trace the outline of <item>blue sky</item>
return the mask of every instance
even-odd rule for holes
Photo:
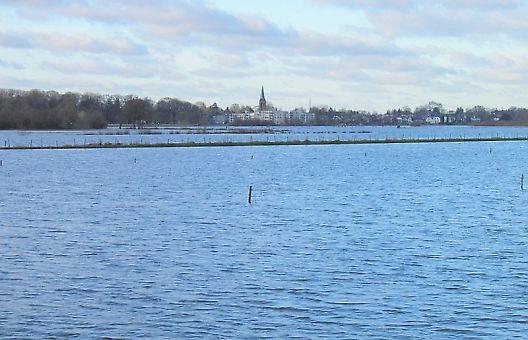
[[[2,0],[0,6],[0,88],[34,88],[84,92],[135,94],[156,99],[166,96],[227,106],[233,103],[255,105],[258,101],[260,86],[265,85],[268,99],[278,107],[289,108],[308,105],[310,98],[314,105],[328,105],[333,107],[382,111],[407,105],[413,107],[435,99],[448,107],[482,105],[493,107],[527,106],[528,64],[528,5],[527,0],[280,0],[193,0],[112,0]]]

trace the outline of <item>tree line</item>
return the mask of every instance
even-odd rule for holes
[[[505,109],[492,109],[479,105],[466,109],[459,107],[454,110],[448,110],[440,103],[432,101],[424,105],[421,105],[413,109],[406,107],[389,110],[382,114],[373,112],[350,110],[343,109],[337,110],[327,106],[317,107],[312,107],[309,112],[314,113],[315,117],[314,125],[400,125],[405,124],[414,125],[431,124],[437,118],[437,123],[447,125],[472,125],[476,124],[487,125],[528,125],[528,109],[520,107],[512,107]]]
[[[0,90],[0,129],[95,129],[104,128],[109,124],[126,124],[138,128],[146,124],[201,125],[214,125],[214,117],[220,114],[247,112],[253,112],[252,107],[234,104],[222,110],[215,103],[207,107],[203,102],[192,103],[174,98],[165,97],[155,102],[149,98],[141,98],[137,96],[105,95],[89,93],[80,94],[71,92],[63,93],[35,90],[28,91],[16,90]],[[314,125],[383,125],[422,124],[433,118],[441,119],[441,124],[503,123],[528,125],[528,109],[515,107],[507,109],[488,109],[480,105],[469,109],[458,108],[449,112],[439,103],[431,102],[413,109],[406,107],[387,111],[383,114],[343,109],[337,110],[327,106],[309,108],[314,118],[309,124]],[[271,122],[259,122],[245,121],[239,123],[244,125],[258,123],[267,125]]]
[[[156,102],[148,98],[142,98],[135,96],[103,95],[88,93],[82,94],[69,92],[61,94],[55,91],[47,91],[33,90],[29,91],[15,90],[0,90],[0,129],[95,129],[104,128],[109,124],[129,124],[135,127],[153,123],[183,125],[206,125],[210,123],[211,117],[221,111],[216,104],[207,107],[202,103],[192,104],[188,102],[173,98],[163,98]]]

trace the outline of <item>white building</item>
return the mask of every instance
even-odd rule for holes
[[[441,118],[437,116],[433,116],[435,117],[427,117],[425,120],[426,123],[429,124],[433,125],[437,125],[441,123]]]
[[[294,123],[308,124],[314,121],[315,119],[315,113],[306,112],[304,109],[297,108],[289,113],[289,122]]]
[[[275,109],[268,107],[264,92],[264,88],[262,87],[260,100],[259,101],[259,106],[252,112],[248,111],[241,113],[229,113],[226,120],[229,124],[233,124],[237,122],[252,121],[268,122],[271,124],[281,125],[292,124],[308,124],[315,120],[315,113],[308,113],[302,109],[296,109],[290,112]]]

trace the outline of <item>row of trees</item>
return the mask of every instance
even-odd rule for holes
[[[455,124],[461,124],[475,122],[501,122],[506,123],[510,122],[523,123],[528,123],[528,109],[517,107],[511,107],[507,109],[490,109],[480,105],[465,109],[459,107],[455,110],[446,110],[441,103],[431,102],[430,103],[420,106],[412,110],[407,107],[399,109],[386,111],[385,117],[394,120],[399,117],[407,117],[418,122],[425,120],[429,117],[438,117],[443,119],[443,122]]]
[[[54,91],[45,91],[33,90],[29,91],[11,90],[0,90],[0,129],[80,129],[103,128],[110,124],[130,124],[137,127],[149,123],[158,123],[188,125],[210,124],[211,117],[221,111],[214,103],[210,108],[201,103],[193,104],[173,98],[163,98],[156,102],[148,98],[140,98],[132,95],[128,96],[68,93],[61,94]]]
[[[86,98],[73,93],[59,94],[55,92],[47,92],[35,91],[25,92],[19,91],[5,90],[0,93],[0,129],[51,129],[102,128],[107,125],[100,111],[91,109],[92,102]]]
[[[223,110],[215,104],[207,106],[203,103],[192,103],[173,98],[163,98],[155,102],[151,99],[131,96],[67,93],[61,94],[54,91],[42,91],[0,90],[0,129],[82,129],[103,128],[110,124],[129,124],[136,127],[151,123],[183,125],[208,125],[214,122],[213,117],[221,113],[236,113],[254,111],[251,107],[234,104]],[[318,107],[311,107],[309,111],[314,118],[308,123],[314,125],[334,125],[338,124],[361,125],[381,125],[398,124],[402,122],[423,122],[429,117],[441,117],[451,124],[462,124],[474,122],[503,122],[528,123],[528,109],[513,107],[506,110],[491,110],[481,106],[476,106],[466,110],[459,108],[455,111],[448,111],[439,103],[431,102],[413,109],[407,107],[388,111],[384,114],[373,113],[341,109],[337,110],[326,106]],[[266,125],[270,122],[259,122]],[[245,120],[244,124],[252,123]]]

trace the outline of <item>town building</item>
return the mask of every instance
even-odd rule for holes
[[[281,125],[309,124],[315,120],[315,113],[308,113],[302,109],[296,109],[290,112],[277,109],[268,105],[265,95],[264,87],[262,86],[258,107],[251,111],[245,110],[247,111],[236,113],[228,113],[225,118],[223,117],[217,120],[227,122],[228,124],[245,123],[253,122],[258,123],[266,122],[270,124]]]
[[[437,116],[433,116],[431,117],[427,117],[425,120],[426,123],[432,125],[437,125],[441,123],[442,122],[441,117]]]
[[[267,108],[267,102],[265,98],[264,89],[263,85],[261,91],[261,96],[259,102],[259,111],[265,111]]]

